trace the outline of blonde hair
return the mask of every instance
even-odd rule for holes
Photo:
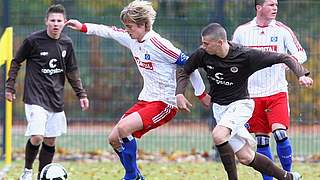
[[[156,16],[156,12],[153,8],[151,2],[140,0],[136,0],[132,2],[122,10],[120,14],[120,18],[123,24],[126,21],[132,22],[138,25],[145,25],[146,29],[146,31],[150,31],[155,20]]]

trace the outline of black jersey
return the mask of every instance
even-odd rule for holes
[[[258,50],[247,48],[241,45],[228,42],[230,46],[229,52],[225,58],[221,58],[215,55],[211,55],[201,48],[197,49],[190,57],[184,66],[183,71],[178,73],[177,94],[184,92],[186,82],[190,74],[197,68],[202,68],[206,71],[210,86],[209,94],[211,97],[212,102],[222,105],[227,105],[237,100],[249,98],[249,94],[247,89],[248,77],[255,72],[261,69],[272,66],[273,64],[280,63],[285,63],[298,77],[309,74],[309,72],[301,66],[301,65],[288,55],[270,52],[265,52]]]
[[[26,70],[24,88],[24,95],[23,99],[26,104],[35,104],[41,106],[47,110],[53,112],[59,112],[63,111],[64,103],[64,91],[65,77],[66,75],[71,85],[79,97],[86,96],[85,90],[83,89],[75,56],[72,42],[69,37],[62,33],[59,39],[53,39],[48,36],[46,30],[35,32],[25,39],[17,52],[15,57],[12,61],[6,88],[14,93],[14,84],[17,74],[22,62],[26,59]]]

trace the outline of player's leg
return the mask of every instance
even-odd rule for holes
[[[273,131],[273,135],[276,141],[277,147],[277,153],[281,164],[284,170],[289,171],[291,171],[292,165],[292,146],[290,141],[287,135],[286,129],[284,129],[278,128],[280,129],[276,129]]]
[[[129,158],[124,158],[128,156],[126,156],[123,151],[125,150],[123,142],[128,140],[130,139],[132,142],[130,143],[136,144],[135,140],[132,136],[128,136],[131,138],[128,138],[126,137],[124,141],[122,139],[120,136],[118,128],[118,126],[121,120],[127,116],[140,109],[144,107],[143,104],[142,104],[138,102],[125,113],[117,125],[114,127],[109,135],[108,140],[109,144],[113,147],[114,150],[117,154],[126,172],[124,178],[125,179],[131,178],[131,176],[136,176],[137,173],[141,173],[140,172],[137,167],[136,162],[136,160],[135,159],[132,163],[126,159],[128,159]],[[133,168],[136,167],[136,168],[134,171]],[[135,148],[133,146],[133,149],[137,149]]]
[[[53,158],[55,153],[55,137],[49,137],[51,138],[45,137],[43,142],[42,145],[39,155],[39,164],[38,173],[38,177],[40,177],[41,170],[48,164],[52,163]]]
[[[256,152],[257,152],[264,155],[270,159],[273,160],[272,152],[269,143],[270,138],[269,133],[270,131],[271,133],[271,125],[269,125],[268,118],[266,110],[268,97],[261,97],[257,98],[254,98],[255,106],[254,111],[246,126],[249,131],[250,132],[255,134],[256,135],[257,147]],[[263,174],[262,173],[263,180],[271,180],[274,178],[273,177]]]
[[[230,129],[220,125],[218,125],[213,129],[212,133],[212,137],[220,156],[221,161],[228,176],[228,179],[233,180],[238,179],[234,152],[231,146],[228,141],[230,136]]]
[[[123,162],[126,168],[126,173],[124,177],[124,179],[132,179],[136,178],[138,174],[137,169],[136,157],[137,147],[136,139],[132,136],[132,133],[143,128],[143,123],[139,113],[135,112],[131,114],[120,120],[117,126],[117,128],[123,149],[121,152],[123,158]]]
[[[236,155],[241,163],[245,165],[249,166],[253,168],[261,173],[274,177],[280,180],[292,180],[299,179],[302,177],[297,173],[292,173],[284,170],[276,166],[276,164],[270,160],[270,159],[263,155],[259,153],[254,152],[251,148],[253,148],[248,144],[247,144],[237,152]]]
[[[52,163],[54,155],[55,155],[55,149],[56,137],[58,137],[67,132],[67,124],[65,115],[64,111],[60,112],[51,112],[47,111],[47,115],[48,119],[45,128],[44,140],[43,141],[39,155],[39,162],[38,175],[38,179],[40,176],[41,170],[48,164]]]
[[[292,147],[291,143],[287,134],[287,129],[288,129],[290,125],[289,108],[287,94],[287,93],[282,92],[284,93],[279,93],[271,97],[270,104],[270,112],[267,113],[270,124],[272,124],[272,129],[273,135],[276,141],[277,148],[277,153],[282,166],[284,170],[289,171],[291,171],[292,163]]]
[[[244,125],[251,116],[254,108],[254,100],[238,100],[226,106],[222,106],[214,103],[212,108],[214,116],[217,121],[217,125],[213,131],[213,135],[214,143],[219,146],[216,146],[220,154],[221,160],[228,174],[229,179],[237,179],[237,173],[234,154],[236,152],[243,147],[246,142],[241,140],[239,142],[237,139],[238,136],[241,136],[249,142],[255,145],[255,142],[253,138],[247,130]]]
[[[256,134],[257,147],[256,152],[264,155],[269,158],[269,159],[273,161],[273,159],[271,149],[269,144],[270,136],[269,136],[265,134],[258,134],[257,136]],[[263,174],[262,173],[263,179],[264,180],[272,180],[273,178],[273,177]]]
[[[30,136],[30,139],[28,139],[25,149],[25,163],[24,170],[20,177],[20,180],[31,180],[32,178],[32,172],[34,160],[35,160],[39,150],[40,144],[42,143],[45,130],[45,124],[47,120],[46,114],[40,106],[25,104],[25,111],[27,122],[27,128],[25,134],[25,136]]]

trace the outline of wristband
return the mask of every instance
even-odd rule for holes
[[[84,24],[83,23],[80,31],[86,33],[87,31],[87,26]]]
[[[199,100],[201,100],[208,94],[204,91],[200,96],[197,96]]]

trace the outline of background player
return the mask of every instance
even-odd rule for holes
[[[15,90],[14,86],[18,72],[23,61],[26,60],[26,69],[23,100],[25,104],[25,108],[26,118],[28,122],[27,129],[25,135],[30,137],[27,142],[25,150],[25,169],[19,180],[32,180],[32,165],[38,153],[41,142],[42,144],[39,156],[39,167],[38,178],[43,167],[52,162],[55,151],[55,145],[56,137],[60,136],[62,133],[66,133],[67,127],[66,119],[64,111],[64,85],[66,76],[79,99],[82,110],[88,110],[89,104],[86,92],[82,85],[71,39],[62,32],[66,19],[65,8],[61,5],[53,5],[48,8],[45,19],[46,29],[39,31],[33,33],[25,39],[17,52],[15,57],[12,61],[9,73],[9,77],[6,83],[6,99],[12,102],[15,98]]]
[[[285,63],[299,78],[299,83],[308,87],[312,85],[313,80],[306,76],[310,73],[306,70],[289,55],[270,52],[265,52],[244,47],[238,44],[228,42],[225,29],[220,25],[216,23],[212,23],[205,27],[201,32],[202,46],[193,53],[178,76],[177,95],[178,107],[183,110],[189,105],[183,95],[185,88],[186,82],[188,82],[188,75],[200,67],[206,71],[210,86],[210,93],[205,98],[211,99],[213,103],[212,108],[214,116],[217,121],[217,125],[212,132],[213,141],[219,151],[221,160],[230,180],[238,179],[234,154],[235,154],[241,163],[251,167],[260,172],[281,180],[290,179],[300,179],[300,175],[295,172],[291,173],[282,169],[277,167],[270,159],[259,153],[253,151],[251,146],[255,145],[255,141],[244,125],[252,115],[254,107],[254,102],[249,96],[247,88],[248,77],[256,71],[278,63]]]
[[[126,29],[120,29],[113,26],[108,26],[89,23],[83,24],[76,20],[69,20],[66,24],[73,29],[103,37],[114,39],[122,45],[130,49],[139,71],[143,78],[144,83],[143,88],[138,97],[138,102],[131,107],[122,117],[112,130],[108,138],[109,142],[119,157],[122,164],[125,169],[125,174],[123,179],[127,180],[138,179],[144,179],[140,173],[136,163],[136,156],[137,146],[135,138],[140,138],[150,130],[162,125],[173,119],[177,111],[175,94],[176,86],[176,66],[180,64],[184,64],[188,57],[179,49],[173,46],[171,42],[161,37],[159,34],[152,30],[152,27],[156,17],[156,13],[150,2],[137,0],[132,2],[121,11],[120,18]],[[197,81],[193,81],[197,96],[201,95],[205,87],[198,71],[193,77]]]
[[[248,84],[249,95],[254,98],[255,104],[255,109],[252,118],[249,120],[247,125],[249,132],[255,133],[257,142],[257,152],[261,153],[272,159],[272,155],[269,143],[269,134],[272,132],[277,144],[277,153],[283,169],[287,171],[291,171],[292,163],[292,147],[288,137],[287,130],[289,128],[290,124],[287,81],[285,75],[285,66],[281,64],[277,64],[259,71],[250,76]],[[239,43],[251,48],[260,49],[266,51],[270,51],[284,53],[289,53],[300,63],[305,62],[307,58],[304,50],[291,29],[282,23],[275,20],[278,10],[278,0],[255,0],[256,16],[252,21],[238,27],[233,34],[233,42]],[[273,178],[263,175],[263,180],[269,180]]]

